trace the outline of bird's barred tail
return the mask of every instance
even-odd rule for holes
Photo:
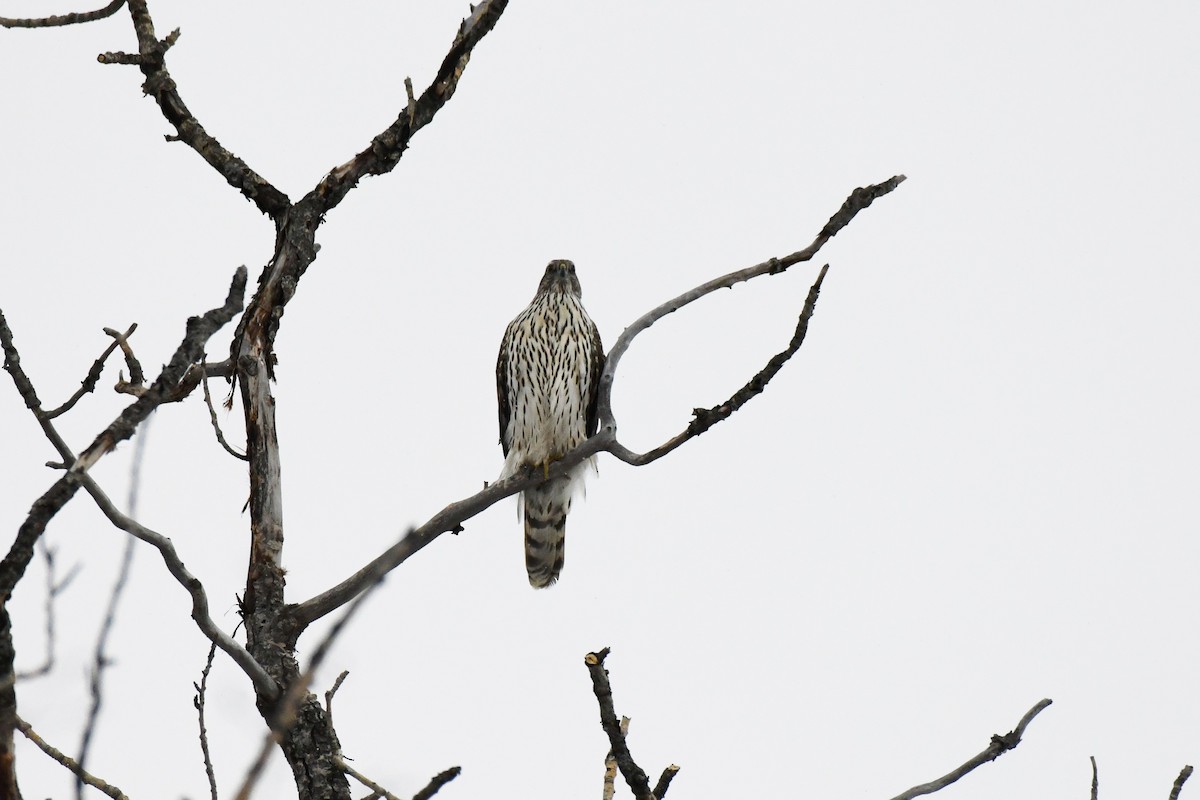
[[[563,567],[565,551],[565,524],[571,501],[570,482],[558,478],[524,493],[525,559],[529,582],[534,588],[547,588],[556,581]]]

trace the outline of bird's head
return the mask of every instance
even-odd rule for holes
[[[577,297],[581,297],[581,288],[576,273],[574,264],[568,260],[554,260],[549,263],[539,286],[538,293],[560,292],[572,294]]]

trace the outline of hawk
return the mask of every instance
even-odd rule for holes
[[[533,300],[505,329],[497,362],[497,386],[500,438],[505,458],[501,480],[532,467],[543,471],[597,430],[596,398],[605,357],[598,329],[582,305],[580,285],[572,261],[558,260],[549,262]],[[595,467],[593,458],[524,492],[519,504],[523,506],[526,568],[531,586],[546,588],[556,582],[564,563],[565,522],[574,489],[581,484],[587,467]]]

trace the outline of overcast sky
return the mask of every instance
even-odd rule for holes
[[[1094,754],[1104,798],[1165,796],[1182,765],[1200,762],[1198,294],[1200,7],[1191,2],[963,2],[695,3],[515,1],[474,55],[452,102],[422,131],[393,174],[364,181],[320,228],[321,251],[282,320],[276,390],[282,446],[289,601],[329,588],[446,504],[471,494],[501,471],[492,369],[504,325],[529,302],[546,261],[572,258],[606,345],[647,309],[711,277],[805,247],[852,189],[904,172],[910,180],[859,216],[811,264],[710,297],[643,334],[622,363],[613,400],[623,442],[647,450],[684,428],[694,407],[720,403],[787,343],[818,263],[832,264],[805,346],[766,392],[725,423],[654,465],[637,470],[606,457],[569,519],[565,573],[549,591],[529,589],[514,501],[494,507],[396,570],[345,634],[316,681],[321,692],[347,668],[335,709],[338,735],[356,767],[403,797],[452,764],[465,770],[442,797],[599,797],[606,748],[583,656],[606,645],[618,713],[632,717],[631,751],[649,773],[680,764],[671,795],[886,798],[963,763],[1045,696],[1054,699],[1018,748],[942,793],[941,798],[1086,797]],[[48,406],[67,397],[108,341],[101,328],[140,324],[133,343],[149,372],[170,358],[189,316],[219,305],[238,264],[257,274],[273,252],[272,225],[171,132],[132,67],[98,65],[97,52],[136,48],[128,14],[73,29],[0,31],[1,301],[28,371]],[[160,35],[183,28],[167,62],[185,100],[210,133],[295,200],[365,145],[403,109],[405,76],[421,91],[447,51],[467,3],[162,3],[151,3]],[[106,705],[90,767],[134,798],[207,797],[191,698],[209,645],[189,619],[189,600],[148,545],[139,547],[106,672]],[[232,632],[247,563],[246,468],[217,447],[200,397],[158,412],[149,434],[140,518],[168,536],[208,589],[217,622]],[[58,748],[75,752],[87,702],[85,670],[124,540],[81,494],[48,529],[62,568],[84,566],[60,604],[55,674],[18,687],[21,715]],[[41,465],[56,456],[8,380],[0,389],[0,526],[7,541],[56,474]],[[264,733],[246,677],[220,654],[210,679],[208,724],[221,796],[232,796]],[[42,656],[42,565],[37,561],[11,601],[20,668]],[[60,423],[77,451],[122,409],[113,361],[99,390]],[[22,739],[18,764],[26,797],[68,797],[69,775]],[[113,497],[125,497],[132,445],[125,444],[93,473]],[[292,796],[291,774],[278,754],[257,797]],[[4,14],[48,13],[46,3],[12,1]],[[242,442],[238,409],[221,417],[231,440]],[[209,344],[210,359],[224,357],[232,325]],[[300,641],[306,659],[322,626]]]

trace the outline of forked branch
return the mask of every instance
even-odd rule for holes
[[[585,657],[585,664],[589,672],[600,709],[601,724],[609,740],[611,756],[637,800],[660,800],[665,796],[671,781],[679,771],[679,767],[673,764],[665,768],[656,786],[652,791],[647,773],[634,760],[626,743],[627,726],[623,726],[616,715],[611,686],[604,663],[611,650],[606,647],[597,652],[588,653]]]
[[[158,37],[145,0],[127,0],[138,42],[137,56],[120,53],[105,53],[98,58],[103,63],[137,64],[145,77],[143,84],[144,93],[154,98],[166,119],[176,130],[173,140],[182,141],[194,150],[228,182],[266,214],[278,221],[291,205],[286,195],[261,176],[209,134],[186,106],[165,64],[165,53],[178,37],[178,31],[160,41]]]

